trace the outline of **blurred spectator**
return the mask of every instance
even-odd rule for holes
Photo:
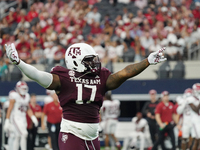
[[[57,63],[58,63],[62,66],[66,65],[65,64],[65,60],[64,62],[65,56],[65,51],[66,51],[61,44],[58,44],[57,47],[57,49],[55,53],[54,54],[54,62]]]
[[[17,29],[20,29],[18,30],[22,31],[26,28],[30,28],[30,23],[29,22],[24,19],[26,18],[21,18],[21,20],[18,24]]]
[[[93,47],[95,51],[98,55],[101,62],[106,62],[106,52],[105,48],[101,45],[101,39],[97,37],[97,38],[94,39],[94,43]]]
[[[130,35],[132,39],[133,37],[133,39],[137,36],[141,37],[142,36],[142,32],[139,26],[140,25],[135,24],[132,30],[130,30]]]
[[[44,64],[45,63],[44,52],[40,43],[37,43],[35,49],[32,53],[32,63],[35,64],[35,63],[38,64]]]
[[[149,124],[149,129],[151,137],[152,143],[155,143],[156,142],[157,130],[156,123],[157,125],[155,118],[155,109],[157,105],[159,102],[157,100],[157,91],[153,89],[152,88],[149,92],[150,100],[150,102],[146,102],[142,109],[143,116],[147,118],[148,126]]]
[[[25,9],[21,9],[19,13],[17,15],[17,21],[16,19],[17,23],[21,22],[22,18],[26,19],[24,20],[27,21],[26,12],[26,10]]]
[[[107,51],[107,55],[108,61],[111,60],[113,62],[117,62],[118,58],[116,50],[116,42],[108,41],[105,43],[105,46]]]
[[[128,17],[129,13],[127,8],[125,7],[124,6],[123,11],[122,20],[125,21]]]
[[[145,8],[147,5],[147,0],[135,0],[135,6],[141,9]]]
[[[133,45],[135,52],[135,56],[134,61],[136,62],[141,61],[142,57],[145,57],[146,53],[145,55],[145,49],[141,44],[140,40],[138,36],[135,37],[134,47]]]
[[[39,14],[42,9],[43,9],[44,5],[45,4],[39,1],[41,0],[34,0],[33,6],[37,13]]]
[[[178,48],[173,44],[171,43],[173,42],[169,42],[168,46],[166,48],[165,55],[166,53],[167,60],[170,60],[168,61],[173,60],[178,60],[178,56],[179,52],[178,54]]]
[[[96,7],[94,7],[92,11],[88,12],[86,16],[85,17],[88,24],[92,24],[94,21],[100,23],[101,15],[98,11],[98,8]]]
[[[46,40],[49,41],[56,41],[58,37],[57,38],[57,33],[53,30],[54,28],[52,24],[51,26],[49,26],[46,30]]]
[[[115,47],[118,58],[117,62],[118,61],[119,62],[123,62],[123,55],[126,50],[127,52],[127,46],[125,42],[122,43],[120,40],[118,40],[115,42],[116,46],[117,47]]]
[[[5,8],[6,10],[8,6],[6,5],[8,5],[6,1],[7,0],[0,0],[0,16],[5,12]]]
[[[146,49],[145,50],[147,53],[149,51],[149,47],[154,44],[154,41],[152,37],[151,37],[149,32],[147,32],[143,34],[145,35],[140,38],[140,39],[142,47]]]
[[[115,32],[116,36],[118,36],[120,38],[124,35],[122,35],[125,31],[124,22],[122,20],[118,20],[117,25],[119,25],[115,28]]]
[[[31,22],[34,18],[38,17],[38,14],[35,9],[34,5],[31,5],[30,9],[27,15],[27,21]]]
[[[0,58],[0,80],[3,81],[7,79],[8,73],[8,67],[6,63],[5,63],[3,58]]]
[[[20,51],[18,51],[18,54],[22,61],[23,60],[25,62],[30,64],[31,63],[32,63],[31,53],[28,48],[24,45],[22,46]]]
[[[157,39],[154,39],[154,43],[151,45],[149,47],[147,55],[150,53],[162,48],[163,47],[159,44]]]
[[[9,7],[9,11],[8,16],[6,16],[7,21],[9,25],[9,26],[13,26],[11,25],[16,21],[17,17],[17,15],[15,11],[15,8],[11,7],[10,9]]]
[[[146,0],[126,1],[119,1],[117,5],[116,0],[110,0],[114,7],[108,3],[108,7],[100,7],[104,2],[100,0],[82,1],[70,1],[67,3],[64,1],[54,0],[56,1],[50,0],[45,1],[36,0],[31,4],[30,9],[27,9],[28,1],[24,0],[18,3],[18,8],[15,7],[7,8],[3,0],[0,1],[0,7],[5,6],[5,9],[1,9],[1,11],[7,10],[9,14],[0,20],[0,27],[1,31],[2,45],[12,42],[16,37],[20,38],[15,43],[20,52],[23,45],[27,47],[30,52],[31,56],[36,47],[36,43],[40,43],[42,49],[45,49],[44,44],[46,42],[58,42],[66,47],[76,42],[86,42],[93,45],[93,38],[89,33],[96,36],[97,33],[101,40],[101,44],[109,41],[113,42],[119,39],[127,43],[127,50],[124,55],[131,54],[134,48],[136,55],[134,54],[136,62],[146,56],[145,51],[136,48],[139,42],[133,43],[136,36],[142,37],[144,33],[149,32],[150,38],[157,39],[157,44],[163,46],[167,46],[170,41],[173,45],[177,45],[180,49],[179,52],[187,59],[186,54],[188,50],[200,43],[194,39],[198,36],[198,28],[200,28],[199,14],[200,8],[200,4],[199,0],[191,1],[193,0],[177,0],[173,1],[165,0],[154,0],[148,1],[148,6]],[[111,9],[109,6],[117,13],[107,14],[106,15],[107,9]],[[181,40],[171,40],[179,34],[181,34]],[[138,5],[134,9],[130,9],[130,6]],[[24,42],[20,39],[23,32]],[[29,35],[34,32],[35,37]],[[183,49],[183,38],[185,44]],[[198,57],[192,57],[192,59],[196,59]],[[170,38],[172,34],[174,37]],[[131,61],[127,59],[124,61]]]
[[[112,22],[106,21],[108,22],[105,22],[103,30],[103,33],[108,34],[110,38],[112,37],[114,29],[111,23]]]
[[[24,47],[28,50],[26,51],[30,51],[30,45],[28,41],[27,40],[28,36],[27,38],[27,35],[21,32],[18,34],[18,45],[17,43],[16,48],[20,51],[22,51],[23,46]]]
[[[54,65],[54,55],[57,49],[57,48],[53,42],[45,42],[44,44],[45,50],[44,51],[44,55],[46,59],[46,62],[48,68],[49,66],[49,71]]]
[[[169,0],[155,0],[157,6],[158,5],[162,5],[166,6],[168,4]]]
[[[166,149],[164,144],[165,134],[166,133],[167,133],[171,140],[172,148],[172,150],[174,150],[176,149],[175,142],[174,130],[173,129],[175,125],[174,126],[174,121],[176,125],[178,122],[178,120],[176,120],[176,113],[174,108],[174,104],[173,103],[169,101],[169,92],[167,91],[163,91],[161,94],[161,96],[162,102],[161,102],[156,106],[155,113],[155,118],[159,127],[158,134],[158,138],[156,142],[154,144],[152,150],[157,150],[158,145],[161,145],[162,149],[164,150]]]
[[[102,28],[101,30],[99,22],[95,22],[95,20],[91,25],[91,34],[95,35],[98,34],[102,33]]]
[[[27,149],[30,150],[34,150],[35,145],[35,141],[37,133],[38,127],[35,127],[32,121],[31,122],[31,118],[27,115],[26,114],[27,124],[28,135],[27,140]],[[42,109],[40,105],[38,105],[36,99],[37,99],[36,94],[31,94],[30,101],[29,105],[34,114],[38,120],[38,122],[41,117],[42,113]]]
[[[51,95],[53,99],[53,102],[47,103],[49,104],[44,105],[43,112],[41,119],[41,126],[43,130],[47,127],[45,127],[44,117],[47,116],[47,126],[49,134],[49,135],[51,138],[51,143],[53,150],[59,150],[58,145],[58,137],[60,130],[60,124],[62,117],[62,107],[61,109],[60,105],[58,101],[58,98],[56,93],[55,93]]]

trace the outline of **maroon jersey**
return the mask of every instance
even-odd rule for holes
[[[54,74],[58,75],[60,79],[61,85],[60,93],[58,95],[61,107],[63,108],[63,118],[69,120],[77,122],[88,123],[98,123],[99,121],[99,111],[103,101],[103,97],[106,91],[107,91],[106,86],[106,81],[108,77],[111,73],[108,69],[104,68],[102,68],[100,73],[99,75],[87,74],[82,73],[71,70],[65,68],[60,66],[55,66],[51,72],[53,74]]]

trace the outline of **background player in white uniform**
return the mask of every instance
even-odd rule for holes
[[[112,149],[115,149],[115,147],[114,145],[116,144],[117,148],[120,149],[120,144],[114,134],[115,134],[116,129],[118,121],[118,118],[120,114],[120,101],[118,100],[112,100],[111,96],[111,92],[107,92],[105,95],[103,103],[101,110],[102,121],[101,126],[102,124],[103,131],[105,135],[105,144],[106,150],[109,149],[109,138],[112,142],[113,139],[115,143],[113,146],[112,144]]]
[[[200,112],[200,99],[199,101],[200,95],[200,83],[195,83],[192,87],[194,96],[190,97],[187,98],[187,100],[192,110],[191,113],[191,117],[190,121],[192,122],[193,130],[194,128],[195,139],[192,149],[193,150],[197,150],[200,142],[200,114],[199,116]]]
[[[9,107],[7,111],[6,118],[5,122],[4,129],[6,132],[12,128],[13,136],[14,134],[13,141],[13,149],[9,149],[12,150],[18,150],[19,148],[19,142],[20,144],[21,150],[26,150],[26,140],[28,132],[27,133],[27,128],[26,113],[28,113],[28,114],[32,120],[35,126],[38,126],[38,122],[36,117],[34,116],[32,111],[29,107],[29,104],[30,96],[28,93],[28,87],[25,81],[18,81],[16,85],[16,92],[14,92],[14,91],[9,94],[10,104],[9,102]]]
[[[135,147],[136,149],[137,145],[138,139],[140,140],[140,145],[139,143],[140,150],[145,150],[143,149],[152,145],[150,136],[149,127],[147,122],[146,119],[142,118],[142,113],[138,112],[136,115],[136,117],[133,117],[132,120],[133,125],[134,129],[133,132],[130,133],[125,139],[123,145],[123,150],[128,150],[130,146],[131,147]]]
[[[183,97],[177,97],[178,109],[177,107],[177,112],[180,116],[182,114],[183,121],[182,122],[182,139],[181,146],[182,150],[186,150],[188,148],[189,148],[188,142],[189,144],[189,138],[192,133],[192,130],[193,126],[192,128],[191,116],[191,112],[193,111],[187,101],[187,98],[192,97],[193,97],[193,90],[191,88],[187,88],[184,92]]]

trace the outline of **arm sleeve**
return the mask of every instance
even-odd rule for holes
[[[45,88],[48,88],[51,84],[53,80],[53,78],[52,74],[48,73],[49,72],[40,71],[34,67],[30,65],[25,63],[21,60],[20,61],[19,65],[16,66],[29,78],[35,81],[39,84]]]

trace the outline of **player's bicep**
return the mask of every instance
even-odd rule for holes
[[[61,86],[60,79],[58,75],[54,74],[52,74],[53,76],[53,80],[51,84],[47,89],[52,90],[59,91],[59,90]]]
[[[9,102],[9,108],[12,109],[13,108],[16,101],[14,100],[16,99],[10,99]]]

